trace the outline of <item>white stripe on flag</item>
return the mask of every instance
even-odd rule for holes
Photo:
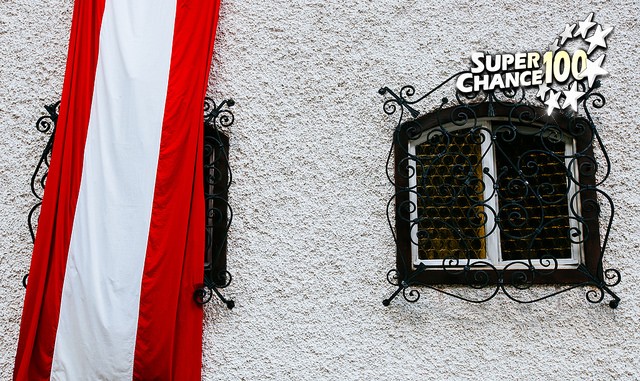
[[[59,323],[54,352],[51,377],[77,380],[106,379],[131,379],[132,374],[142,274],[145,260],[171,57],[176,0],[107,0],[101,31],[98,63],[79,195],[72,233],[61,303]]]

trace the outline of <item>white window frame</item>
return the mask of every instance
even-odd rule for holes
[[[484,138],[481,144],[482,167],[489,168],[489,172],[495,180],[496,166],[495,144],[493,144],[489,132],[494,130],[496,122],[508,121],[507,118],[492,117],[494,118],[479,118],[473,123],[469,123],[461,126],[451,123],[442,126],[449,132],[475,127],[480,128]],[[489,262],[499,270],[514,262],[523,262],[523,260],[502,260],[500,240],[500,227],[495,225],[495,231],[485,238],[485,245],[486,259],[464,259],[464,264],[471,264],[479,262]],[[416,266],[422,263],[432,268],[436,268],[442,265],[444,259],[418,259],[418,225],[413,223],[410,230],[412,263]],[[581,263],[585,262],[583,244],[571,243],[571,258],[557,259],[558,269],[575,269]],[[578,183],[577,160],[571,160],[572,156],[576,151],[576,141],[565,134],[565,167],[569,169]],[[425,142],[430,135],[431,131],[440,130],[440,126],[424,131],[417,139],[408,141],[409,164],[412,168],[417,170],[417,163],[411,157],[415,157],[416,147]],[[579,227],[571,208],[571,201],[576,192],[576,185],[575,181],[569,181],[569,188],[567,194],[567,204],[570,228],[574,231],[583,231]],[[485,186],[483,196],[487,206],[498,212],[498,195],[491,186]],[[412,204],[417,206],[410,213],[410,220],[415,221],[418,217],[418,202],[416,192],[409,192],[409,199]],[[409,180],[409,189],[417,189],[417,178],[420,174],[415,170]],[[484,231],[490,231],[494,228],[495,220],[489,217]],[[482,171],[484,184],[491,185],[493,181],[490,176]],[[580,202],[576,202],[574,209],[581,215]],[[533,131],[536,128],[524,126],[519,128]],[[582,242],[582,235],[574,240]],[[487,215],[491,215],[491,211],[487,211]]]

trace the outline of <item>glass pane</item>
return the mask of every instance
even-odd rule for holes
[[[568,187],[567,170],[564,159],[565,151],[565,142],[538,134],[527,134],[520,130],[516,133],[509,129],[498,129],[495,135],[496,176],[499,187],[499,226],[501,230],[501,251],[503,260],[535,259],[552,256],[558,259],[571,257],[570,227],[568,213]]]
[[[417,191],[417,215],[418,259],[466,258],[475,259],[487,258],[484,238],[486,217],[483,213],[482,151],[481,146],[484,136],[477,130],[472,132],[469,128],[452,133],[432,132],[425,142],[416,147]]]

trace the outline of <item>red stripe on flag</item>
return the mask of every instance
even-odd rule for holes
[[[203,104],[207,86],[219,9],[219,0],[178,0],[169,78],[148,244],[143,277],[135,352],[133,378],[137,380],[164,379],[200,380],[202,362],[202,308],[194,302],[192,295],[197,285],[202,283],[204,246],[204,200],[202,159],[203,123]]]
[[[90,114],[98,54],[100,29],[105,4],[104,0],[75,2],[64,85],[53,150],[52,160],[47,179],[46,190],[39,219],[37,236],[33,253],[20,330],[13,380],[48,380],[50,375],[59,316],[62,290],[72,228],[80,186],[85,145]]]

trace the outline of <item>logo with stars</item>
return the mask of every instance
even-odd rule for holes
[[[498,89],[505,89],[537,87],[536,97],[547,106],[548,115],[557,109],[578,111],[578,105],[583,97],[595,84],[598,77],[609,73],[602,67],[606,56],[602,51],[607,48],[607,39],[614,27],[605,27],[593,21],[594,13],[590,13],[583,21],[572,24],[566,24],[563,30],[550,46],[548,51],[542,53],[536,52],[492,54],[476,52],[471,55],[472,66],[469,71],[458,76],[456,87],[461,93],[472,93],[480,91],[492,91]]]
[[[602,54],[593,60],[591,54],[607,48],[606,38],[613,32],[613,27],[605,28],[600,24],[593,21],[594,13],[590,13],[585,19],[574,24],[566,24],[564,29],[548,48],[554,53],[559,51],[570,42],[577,42],[589,46],[585,53],[581,55],[581,70],[574,77],[574,81],[568,84],[566,89],[556,90],[550,87],[546,83],[540,84],[536,95],[546,106],[549,115],[556,109],[565,109],[570,106],[572,110],[577,111],[579,101],[588,89],[592,88],[598,76],[609,74],[602,66],[606,55]],[[560,98],[562,98],[562,105],[560,105]],[[586,87],[583,83],[586,78]],[[576,52],[584,52],[583,49]]]

